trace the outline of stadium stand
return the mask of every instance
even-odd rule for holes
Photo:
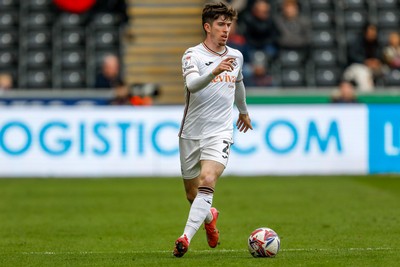
[[[160,83],[162,91],[158,99],[159,103],[182,103],[184,98],[181,70],[181,59],[183,54],[186,49],[199,43],[203,39],[203,34],[201,24],[201,11],[204,4],[204,0],[195,0],[182,4],[182,1],[176,0],[172,0],[167,2],[160,0],[151,0],[145,1],[133,0],[129,0],[129,14],[132,18],[131,31],[135,37],[133,43],[128,46],[126,51],[125,62],[128,83]]]
[[[199,43],[203,37],[200,14],[205,0],[193,0],[184,3],[180,0],[171,0],[166,2],[162,0],[126,0],[130,20],[126,26],[130,38],[123,38],[120,26],[121,18],[117,15],[105,12],[90,14],[76,14],[56,11],[51,0],[32,0],[22,1],[0,0],[0,71],[13,75],[15,88],[32,89],[47,88],[66,89],[93,88],[95,76],[104,55],[111,53],[121,55],[125,79],[129,85],[155,83],[160,84],[160,95],[157,102],[163,104],[182,103],[184,98],[180,62],[184,50]],[[366,22],[371,22],[377,24],[379,40],[382,46],[386,45],[389,33],[400,30],[400,2],[396,0],[300,0],[300,12],[310,19],[312,30],[310,53],[305,54],[290,50],[278,54],[273,66],[277,88],[331,88],[337,85],[347,64],[348,43],[357,36]],[[380,85],[384,88],[400,86],[399,70],[395,70],[387,74]],[[281,0],[269,0],[274,11],[279,11]]]
[[[392,31],[399,31],[400,27],[399,17],[400,15],[400,5],[398,1],[394,0],[340,0],[336,1],[328,0],[310,0],[306,1],[298,1],[300,6],[300,12],[311,19],[312,31],[310,53],[305,57],[298,55],[293,51],[281,53],[277,59],[272,65],[278,66],[282,70],[273,74],[280,76],[273,79],[277,81],[277,87],[297,87],[301,86],[323,88],[330,88],[337,86],[342,77],[343,70],[348,64],[348,45],[353,39],[358,37],[363,28],[368,22],[376,24],[378,28],[379,41],[382,48],[387,44],[388,36]],[[396,72],[388,74],[379,85],[384,87],[399,86]],[[274,11],[278,13],[281,0],[269,0]]]
[[[108,53],[114,53],[120,56],[120,37],[119,16],[109,13],[95,14],[90,19],[88,13],[78,14],[63,12],[55,8],[51,0],[36,0],[20,1],[0,0],[0,71],[13,74],[16,88],[30,89],[43,88],[63,89],[84,88],[91,88],[94,84],[94,78],[102,56]]]
[[[389,33],[399,26],[396,19],[399,9],[399,4],[392,0],[379,1],[371,0],[341,0],[337,1],[325,0],[300,1],[301,12],[310,18],[312,25],[311,51],[308,56],[294,51],[287,51],[280,53],[277,59],[272,65],[279,70],[274,72],[277,87],[307,87],[330,88],[337,86],[341,79],[343,70],[347,64],[347,41],[357,36],[366,22],[375,20],[379,27],[380,39],[385,42]],[[155,0],[144,2],[130,0],[130,14],[134,18],[131,23],[132,31],[135,36],[133,43],[128,46],[125,59],[129,83],[159,81],[162,86],[161,102],[173,103],[182,99],[182,82],[180,76],[180,58],[184,49],[199,42],[202,37],[197,16],[204,1],[193,1],[183,7],[178,0],[167,3]],[[396,86],[396,73],[387,78],[387,86]],[[279,9],[280,0],[270,0],[271,5],[275,11]],[[391,9],[392,14],[388,13]]]

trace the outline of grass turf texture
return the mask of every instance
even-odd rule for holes
[[[179,259],[172,256],[173,243],[182,232],[187,217],[189,206],[185,199],[182,182],[180,178],[139,179],[0,179],[0,266],[226,266],[397,266],[400,258],[400,177],[268,177],[246,178],[222,177],[218,183],[213,204],[220,209],[219,227],[221,232],[221,244],[215,249],[208,248],[204,229],[200,230],[194,238],[187,254]],[[247,238],[254,229],[263,226],[273,228],[281,237],[281,250],[275,259],[252,258],[247,249]]]

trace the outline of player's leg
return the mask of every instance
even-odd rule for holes
[[[200,181],[199,177],[195,177],[197,178],[189,179],[183,179],[184,183],[185,190],[187,199],[188,200],[190,204],[192,204],[198,192],[199,182]],[[215,216],[215,211],[211,210],[210,210],[206,217],[205,222],[205,223],[209,223],[212,222],[212,221]],[[214,216],[213,214],[214,212]]]
[[[187,200],[188,200],[190,204],[192,204],[198,192],[198,189],[200,181],[199,175],[198,177],[191,179],[183,179],[185,189]],[[215,211],[213,213],[210,209],[210,211],[207,215],[205,221],[205,223],[210,223],[213,219]]]
[[[200,166],[200,146],[199,141],[195,140],[191,140],[179,138],[179,142],[180,158],[182,175],[187,199],[192,204],[197,194],[197,189],[199,184]],[[175,242],[175,246],[174,248],[173,255],[177,257],[182,257],[187,251],[189,246],[190,240],[187,236],[191,237],[196,233],[195,229],[189,229],[189,231],[185,231]]]
[[[192,204],[189,214],[188,220],[185,229],[185,233],[189,240],[189,242],[205,220],[205,225],[208,243],[210,247],[216,247],[219,239],[219,233],[216,227],[216,221],[218,217],[218,212],[215,208],[211,208],[212,204],[215,186],[218,179],[223,172],[228,161],[229,149],[231,143],[229,138],[225,138],[220,136],[216,136],[203,140],[201,145],[202,149],[201,158],[201,171],[199,177],[199,181],[198,192]]]
[[[181,166],[181,170],[185,191],[187,199],[191,204],[197,194],[197,189],[199,185],[199,178],[201,165],[200,164],[200,155],[201,157],[200,148],[200,142],[197,140],[192,140],[180,138],[179,140],[180,162]]]
[[[203,150],[202,157],[201,155],[202,163],[202,171],[200,179],[200,186],[208,186],[214,189],[218,178],[221,176],[228,162],[229,154],[230,150],[230,146],[232,142],[231,138],[221,136],[217,136],[211,138],[206,141]],[[219,243],[219,232],[216,225],[219,214],[218,210],[214,207],[210,207],[210,212],[205,221],[204,226],[208,243],[211,248],[215,248]]]
[[[225,167],[222,163],[214,161],[215,160],[201,160],[201,170],[199,178],[199,187],[208,187],[214,189],[216,185],[217,180],[222,174],[225,168]]]
[[[215,185],[218,178],[222,173],[225,167],[221,163],[208,160],[203,160],[201,163],[201,171],[199,176],[192,179],[184,179],[184,184],[188,201],[192,203],[188,219],[183,235],[187,236],[190,243],[192,238],[200,227],[203,221],[210,222],[214,218],[210,211]]]
[[[192,179],[183,179],[184,186],[187,200],[188,200],[190,204],[192,204],[198,192],[199,182],[200,181],[199,176]]]
[[[217,180],[222,174],[226,166],[220,163],[210,160],[203,160],[202,163],[202,172],[200,176],[200,186],[206,186],[215,189],[215,187]],[[210,205],[210,209],[208,214],[204,222],[204,227],[206,231],[207,242],[211,248],[215,248],[219,243],[219,231],[216,226],[219,214],[218,210]]]
[[[190,243],[191,238],[194,236],[197,231],[195,228],[185,226],[184,233],[176,240],[173,254],[177,257],[182,257],[187,251]],[[198,193],[198,189],[200,180],[200,176],[190,179],[183,179],[187,200],[192,204]],[[210,210],[207,215],[205,221],[206,222],[211,223],[216,216],[217,215],[213,215]],[[189,241],[188,235],[190,239]]]
[[[207,160],[203,160],[205,161],[201,161],[201,172],[199,178],[198,176],[199,182],[198,191],[196,196],[192,204],[190,209],[188,219],[184,231],[183,236],[187,237],[189,244],[193,237],[199,229],[204,221],[206,220],[207,216],[211,216],[211,220],[212,222],[213,215],[210,214],[213,197],[214,190],[216,182],[218,178],[222,173],[224,169],[224,165],[220,163]]]
[[[193,165],[193,154],[187,144],[193,143],[184,140],[180,140],[181,158],[182,173],[184,180],[184,185],[189,202],[193,201],[183,235],[175,242],[174,256],[180,257],[185,254],[191,240],[202,224],[205,220],[205,226],[210,226],[207,232],[207,237],[210,242],[209,232],[212,232],[213,239],[209,245],[213,247],[217,246],[219,234],[215,226],[218,215],[217,209],[211,209],[212,200],[215,186],[218,178],[222,173],[226,165],[229,146],[227,142],[218,138],[208,140],[202,148],[203,151],[201,163],[201,172],[198,163]],[[197,186],[197,192],[196,197],[192,200],[196,190]],[[200,171],[198,178],[192,175],[198,173]],[[211,157],[211,160],[206,159]]]

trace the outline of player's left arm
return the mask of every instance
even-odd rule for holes
[[[238,128],[241,133],[242,131],[246,133],[248,129],[254,130],[251,124],[251,120],[247,110],[247,106],[245,98],[245,89],[243,81],[239,81],[241,82],[236,83],[235,96],[235,104],[237,107],[239,111],[239,116],[237,121],[236,124],[237,130]]]
[[[237,80],[235,84],[235,101],[234,99],[235,104],[239,111],[239,116],[237,121],[236,124],[237,130],[238,128],[241,133],[242,131],[246,133],[248,129],[254,130],[253,129],[250,117],[248,113],[246,101],[245,87],[243,81],[243,76],[241,71],[239,71],[238,79]]]

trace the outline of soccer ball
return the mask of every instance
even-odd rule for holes
[[[249,251],[253,257],[275,257],[278,252],[280,248],[280,239],[275,231],[271,230],[273,229],[263,227],[257,229],[252,232],[248,239],[248,247]]]

